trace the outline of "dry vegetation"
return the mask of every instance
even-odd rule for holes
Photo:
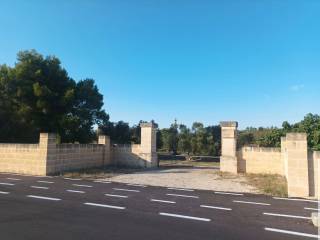
[[[64,177],[88,179],[98,179],[109,178],[120,175],[125,174],[135,173],[136,172],[143,171],[143,169],[122,168],[113,167],[110,167],[106,168],[95,168],[79,170],[73,171],[65,172],[62,174]]]
[[[247,180],[249,184],[257,188],[261,193],[273,196],[283,197],[287,197],[287,182],[285,178],[285,177],[279,175],[273,174],[245,174]]]

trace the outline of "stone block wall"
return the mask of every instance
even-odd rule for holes
[[[40,136],[39,144],[0,144],[0,172],[7,172],[37,175],[48,175],[61,173],[65,171],[82,169],[112,165],[131,167],[153,167],[157,166],[156,142],[156,126],[152,123],[145,123],[141,125],[141,145],[115,146],[111,146],[109,136],[99,136],[98,144],[56,144],[56,134],[41,133]]]
[[[309,151],[308,154],[308,164],[309,184],[309,191],[311,196],[316,196],[319,200],[320,198],[320,182],[319,184],[320,178],[320,151],[316,151],[312,152],[313,151]]]
[[[40,152],[39,144],[0,144],[0,171],[5,172],[19,173],[23,174],[42,175],[46,174],[46,167],[45,160],[43,156]]]
[[[255,173],[260,174],[258,173],[278,174],[283,175],[283,162],[281,156],[281,148],[272,148],[250,147],[243,147],[237,152],[238,162],[238,172]]]
[[[286,177],[288,185],[288,193],[289,197],[320,197],[319,184],[320,170],[319,168],[320,156],[319,152],[308,151],[307,140],[307,135],[304,133],[289,133],[284,137],[281,138],[281,148],[270,148],[244,147],[237,151],[234,157],[234,151],[237,134],[232,132],[237,130],[235,122],[221,122],[222,134],[222,153],[220,167],[221,171],[225,171],[233,173],[241,172],[246,173],[278,174]]]

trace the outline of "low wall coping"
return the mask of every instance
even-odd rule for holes
[[[221,127],[233,127],[237,128],[238,126],[238,122],[234,121],[221,121],[220,124]]]

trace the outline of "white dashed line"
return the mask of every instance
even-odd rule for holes
[[[175,214],[160,212],[159,215],[172,217],[181,218],[193,220],[202,221],[208,222],[212,220],[211,219],[205,218],[194,217],[190,216]]]
[[[9,192],[6,192],[0,191],[0,194],[9,194]]]
[[[105,193],[106,196],[120,198],[128,198],[128,196],[122,195],[106,194]]]
[[[79,193],[84,194],[85,192],[84,191],[70,190],[65,190],[68,192],[75,193]]]
[[[220,207],[212,206],[204,205],[200,205],[200,207],[205,208],[215,209],[222,210],[230,211],[233,209],[229,208]]]
[[[146,188],[147,186],[139,184],[127,184],[125,185],[130,186],[139,187]]]
[[[319,211],[319,209],[315,208],[309,208],[305,207],[304,209],[306,210]]]
[[[313,200],[303,199],[289,198],[283,198],[277,197],[273,197],[273,199],[281,200],[294,201],[298,201],[309,202],[320,203],[320,201]]]
[[[91,188],[93,186],[87,185],[75,184],[71,184],[74,186],[79,187]]]
[[[215,194],[228,195],[239,196],[243,196],[243,194],[239,193],[224,192],[215,192]]]
[[[19,181],[22,179],[14,178],[7,178],[8,180]]]
[[[154,202],[158,202],[172,204],[176,204],[176,202],[172,201],[163,200],[155,199],[150,199],[150,201]]]
[[[53,184],[55,182],[45,181],[38,181],[36,182],[40,183]]]
[[[50,189],[48,187],[36,186],[31,186],[31,188],[40,189]]]
[[[198,198],[196,199],[200,198],[198,196],[188,195],[174,194],[165,194],[168,196],[175,196],[179,197],[192,198]]]
[[[110,184],[112,182],[102,181],[97,181],[99,180],[93,182],[98,183]]]
[[[310,220],[312,218],[310,217],[299,216],[293,215],[280,214],[272,213],[263,213],[264,215],[275,216],[283,217],[292,218],[302,219],[306,219]]]
[[[66,180],[79,181],[82,179],[72,178],[63,178]]]
[[[0,185],[13,186],[16,184],[10,183],[4,183],[0,182]]]
[[[113,190],[120,191],[133,192],[141,192],[138,190],[127,189],[117,188],[113,188]]]
[[[40,199],[47,200],[55,201],[59,201],[62,199],[47,197],[41,196],[31,195],[27,195],[27,197],[32,198]]]
[[[168,188],[166,189],[170,190],[183,191],[192,192],[195,190],[191,189],[179,188]]]
[[[256,205],[260,205],[269,206],[272,204],[265,203],[255,202],[241,201],[234,200],[233,202],[238,203],[251,204]]]
[[[320,236],[320,235],[317,235],[304,233],[291,231],[278,229],[272,228],[265,228],[266,231],[278,232],[279,233],[289,234],[293,235],[306,237],[313,238],[319,238]]]
[[[85,205],[94,206],[108,208],[116,209],[121,210],[127,209],[124,207],[109,205],[102,204],[92,203],[84,203]]]

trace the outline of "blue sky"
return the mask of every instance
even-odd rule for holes
[[[0,39],[0,63],[13,65],[16,60],[16,54],[19,50],[34,49],[45,55],[57,55],[73,79],[93,78],[104,95],[105,108],[113,121],[123,120],[133,124],[141,120],[155,120],[162,127],[167,127],[175,119],[188,125],[195,121],[200,121],[206,124],[216,124],[222,120],[237,120],[242,128],[248,126],[280,126],[285,119],[291,122],[300,121],[307,112],[320,113],[320,0],[286,0],[229,0],[225,1],[185,0],[128,0],[102,1],[104,0],[34,1],[0,0],[0,20],[1,24]]]

